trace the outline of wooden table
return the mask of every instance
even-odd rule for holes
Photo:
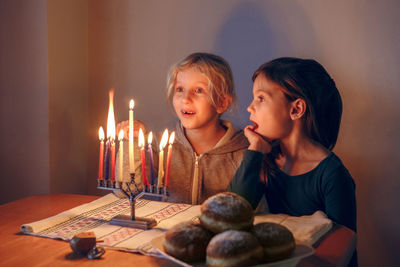
[[[90,260],[84,257],[78,257],[73,254],[68,242],[57,240],[26,235],[21,233],[20,228],[21,224],[37,221],[57,214],[64,211],[99,198],[98,196],[92,196],[65,194],[48,194],[32,196],[5,204],[0,206],[0,266],[73,266],[79,264],[79,266],[171,266],[177,266],[176,264],[168,260],[132,253],[119,251],[109,250],[98,260]],[[346,266],[355,248],[356,236],[353,232],[346,227],[335,225],[335,227],[318,242],[315,247],[315,254],[302,260],[298,266],[304,267],[311,266]]]

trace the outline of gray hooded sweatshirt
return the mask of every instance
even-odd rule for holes
[[[226,191],[229,184],[241,162],[245,151],[249,144],[242,130],[237,130],[229,121],[222,121],[223,125],[227,128],[227,132],[215,146],[214,148],[200,155],[196,154],[186,137],[180,122],[176,128],[176,138],[174,143],[171,161],[169,185],[169,197],[167,201],[194,204],[201,204],[204,200],[213,195],[220,192]]]

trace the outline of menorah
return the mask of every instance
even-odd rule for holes
[[[106,148],[104,152],[104,132],[102,127],[99,128],[99,138],[100,142],[99,159],[99,174],[97,180],[97,188],[99,189],[122,192],[129,200],[130,204],[131,212],[130,216],[124,215],[119,215],[111,219],[110,224],[141,229],[148,229],[155,226],[157,223],[154,219],[135,216],[135,201],[141,198],[157,201],[167,201],[167,190],[169,182],[169,173],[171,159],[172,145],[174,139],[175,133],[173,132],[170,137],[167,158],[166,174],[164,179],[164,149],[168,141],[168,129],[164,131],[160,144],[158,178],[157,184],[154,183],[153,168],[152,149],[151,145],[152,141],[152,132],[150,132],[148,142],[150,157],[150,185],[148,182],[146,174],[145,157],[145,143],[143,131],[139,129],[138,134],[141,163],[142,163],[142,189],[140,190],[138,185],[135,181],[134,132],[134,120],[133,111],[134,103],[133,98],[129,104],[129,165],[130,181],[124,181],[123,176],[123,155],[123,145],[124,133],[122,129],[118,135],[119,143],[119,178],[116,182],[115,161],[116,152],[115,131],[115,123],[113,103],[113,98],[114,92],[110,89],[109,96],[109,110],[107,122],[107,131]]]
[[[130,204],[130,216],[126,215],[118,215],[112,218],[109,223],[113,225],[142,229],[149,229],[153,227],[157,224],[156,220],[152,218],[138,217],[135,214],[135,208],[136,200],[141,198],[149,200],[158,201],[166,201],[168,194],[165,187],[163,188],[154,188],[150,186],[143,185],[142,190],[140,190],[135,180],[135,173],[130,173],[130,181],[125,182],[108,179],[97,179],[98,184],[97,187],[99,189],[122,192],[129,200]]]

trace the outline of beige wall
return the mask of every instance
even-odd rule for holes
[[[173,0],[169,1],[100,0],[74,1],[47,1],[47,11],[43,0],[40,5],[26,4],[30,1],[8,1],[0,3],[1,54],[8,61],[1,60],[1,129],[7,129],[2,135],[1,169],[12,181],[9,191],[2,186],[2,199],[9,200],[35,193],[48,192],[62,192],[104,194],[95,189],[98,149],[97,132],[100,125],[105,126],[107,114],[107,92],[111,87],[115,88],[115,108],[117,121],[128,119],[127,108],[129,99],[134,97],[136,102],[135,115],[146,123],[151,130],[159,131],[174,122],[165,104],[164,88],[167,71],[171,64],[194,51],[205,51],[219,54],[230,62],[234,73],[239,99],[239,113],[231,115],[237,126],[244,126],[249,118],[245,108],[250,103],[251,74],[261,63],[279,56],[312,57],[321,62],[334,78],[341,92],[344,104],[343,123],[336,151],[352,174],[357,185],[358,223],[358,245],[360,266],[396,266],[400,262],[396,242],[400,239],[398,206],[400,202],[399,159],[399,100],[400,60],[398,49],[400,38],[398,11],[400,6],[397,0],[309,1],[250,1],[240,0],[200,1]],[[20,192],[15,181],[25,182],[27,188]],[[32,133],[29,141],[22,140],[27,128]],[[32,183],[31,174],[35,176],[40,183]],[[21,124],[25,115],[30,119]],[[23,107],[28,102],[31,109]]]
[[[88,6],[87,1],[77,0],[52,0],[47,2],[48,59],[49,91],[49,131],[50,175],[51,179],[50,184],[51,192],[63,192],[86,193],[87,174],[88,138],[88,33]]]
[[[0,146],[0,171],[1,175],[0,198],[0,203],[39,193],[48,193],[50,187],[49,164],[48,99],[47,44],[46,17],[46,0],[34,1],[0,1]]]

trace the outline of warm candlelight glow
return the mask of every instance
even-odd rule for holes
[[[116,130],[115,129],[115,124],[114,109],[113,102],[114,92],[112,88],[109,92],[109,107],[107,123],[107,138],[115,139]]]
[[[104,131],[102,127],[100,127],[99,130],[99,140],[102,141],[103,141],[105,136],[104,135]]]
[[[163,134],[162,137],[160,144],[159,161],[158,179],[157,186],[159,188],[161,187],[163,182],[162,180],[164,176],[164,148],[166,145],[168,141],[168,129],[166,129]]]
[[[148,136],[148,144],[150,145],[152,143],[153,135],[151,131]]]
[[[160,151],[163,150],[166,145],[168,141],[168,129],[166,129],[163,134],[162,137],[160,144]]]
[[[135,100],[131,99],[129,105],[129,109],[133,109],[134,107],[134,101]]]
[[[175,132],[172,132],[169,138],[169,144],[172,145],[174,141],[175,136]]]
[[[167,158],[167,162],[165,178],[165,187],[166,189],[169,185],[170,169],[171,162],[172,150],[172,145],[174,141],[175,136],[175,132],[172,132],[169,138],[169,144]]]
[[[142,130],[140,127],[139,131],[138,144],[139,148],[143,148],[144,146],[144,142],[145,144],[144,139],[144,135]]]
[[[119,141],[123,140],[124,136],[124,131],[121,129],[118,135],[118,139]]]

